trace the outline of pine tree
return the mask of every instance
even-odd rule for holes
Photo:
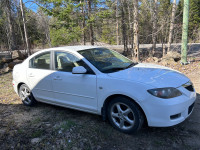
[[[82,6],[83,5],[79,1],[63,0],[58,1],[56,0],[51,0],[50,2],[47,0],[40,0],[40,3],[44,5],[43,6],[42,9],[48,14],[46,15],[52,16],[51,26],[50,30],[50,34],[52,43],[53,46],[64,45],[71,43],[79,42],[81,39],[82,30],[80,25],[79,25],[80,11],[78,11]]]
[[[196,42],[197,39],[196,39],[198,35],[198,31],[200,28],[200,1],[198,0],[190,0],[190,5],[189,20],[189,36],[192,41],[192,42]]]

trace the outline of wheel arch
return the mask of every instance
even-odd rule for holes
[[[132,98],[128,96],[121,94],[114,94],[109,96],[105,99],[105,100],[101,109],[101,114],[103,118],[104,121],[107,120],[107,107],[109,103],[110,102],[116,97],[124,97],[130,100],[137,105],[139,109],[140,109],[144,116],[145,121],[147,124],[147,118],[145,113],[141,106],[136,102],[138,101],[136,101]]]
[[[17,91],[19,95],[19,90],[21,86],[21,85],[26,84],[24,82],[20,82],[17,86]]]

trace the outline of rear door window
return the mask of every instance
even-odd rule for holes
[[[31,59],[29,65],[30,68],[45,69],[50,69],[51,60],[50,57],[50,52],[47,52],[40,54]]]

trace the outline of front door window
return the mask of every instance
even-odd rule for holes
[[[72,72],[72,70],[73,68],[78,66],[82,66],[86,68],[88,74],[94,74],[92,70],[83,62],[84,61],[80,59],[73,55],[73,54],[65,52],[55,52],[55,69],[59,71]]]

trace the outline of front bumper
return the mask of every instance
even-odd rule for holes
[[[191,92],[182,87],[177,88],[183,93],[185,93],[180,96],[175,98],[167,99],[156,98],[156,97],[149,95],[149,99],[143,102],[142,105],[143,108],[147,118],[148,124],[149,126],[158,127],[165,127],[172,126],[178,124],[182,122],[192,113],[194,104],[196,99],[196,92]]]
[[[17,83],[13,80],[12,82],[14,90],[18,95]]]

